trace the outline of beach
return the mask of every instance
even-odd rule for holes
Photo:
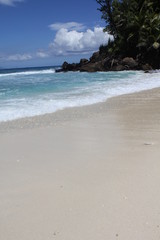
[[[64,240],[88,240],[107,239],[112,240],[116,239],[125,240],[158,240],[160,236],[160,145],[160,88],[111,98],[105,102],[83,107],[70,108],[50,114],[0,123],[0,240],[50,240],[55,239]]]

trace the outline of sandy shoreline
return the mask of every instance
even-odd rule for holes
[[[73,120],[79,120],[91,118],[94,116],[97,116],[97,114],[103,115],[107,113],[111,114],[112,113],[119,111],[121,111],[124,107],[125,109],[131,106],[129,105],[137,105],[137,100],[139,99],[147,102],[154,98],[155,101],[158,101],[159,94],[160,88],[153,88],[155,89],[141,91],[136,93],[126,94],[110,98],[105,102],[79,107],[75,107],[63,109],[64,110],[59,110],[53,113],[45,114],[32,117],[28,117],[4,122],[0,122],[0,133],[10,133],[11,131],[23,129],[32,129],[46,127],[55,126],[60,125],[66,122],[69,122]],[[137,107],[139,108],[139,104],[144,104],[140,101]]]
[[[52,114],[4,123],[0,123],[0,240],[38,240],[47,239],[84,240],[111,239],[136,240],[158,240],[160,236],[160,192],[159,188],[160,176],[160,110],[159,106],[160,98],[160,88],[147,91],[113,98],[104,103],[78,108],[68,109]]]

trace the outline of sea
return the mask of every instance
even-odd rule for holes
[[[159,87],[160,87],[160,71],[155,71],[151,73],[145,73],[141,71],[104,72],[89,73],[83,72],[76,72],[56,73],[55,71],[58,67],[47,67],[12,69],[0,69],[0,122],[12,120],[27,117],[41,115],[72,107],[89,105],[105,101],[109,98],[121,95]]]

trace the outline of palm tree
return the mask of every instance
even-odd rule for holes
[[[101,7],[99,9],[102,13],[102,17],[106,22],[106,27],[103,31],[109,31],[114,37],[114,42],[111,44],[112,52],[124,55],[125,56],[130,56],[134,57],[139,56],[143,60],[150,61],[152,65],[156,65],[155,64],[160,55],[160,0],[101,0],[97,0]],[[150,60],[153,58],[154,61]]]

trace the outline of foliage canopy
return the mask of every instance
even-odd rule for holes
[[[104,19],[106,23],[106,28],[103,30],[108,32],[114,36],[114,42],[110,43],[107,48],[107,51],[111,52],[114,54],[120,54],[124,56],[129,56],[138,58],[142,60],[151,64],[155,67],[160,67],[160,19],[160,0],[96,0],[100,6],[99,10],[101,11],[102,15],[102,19]]]

